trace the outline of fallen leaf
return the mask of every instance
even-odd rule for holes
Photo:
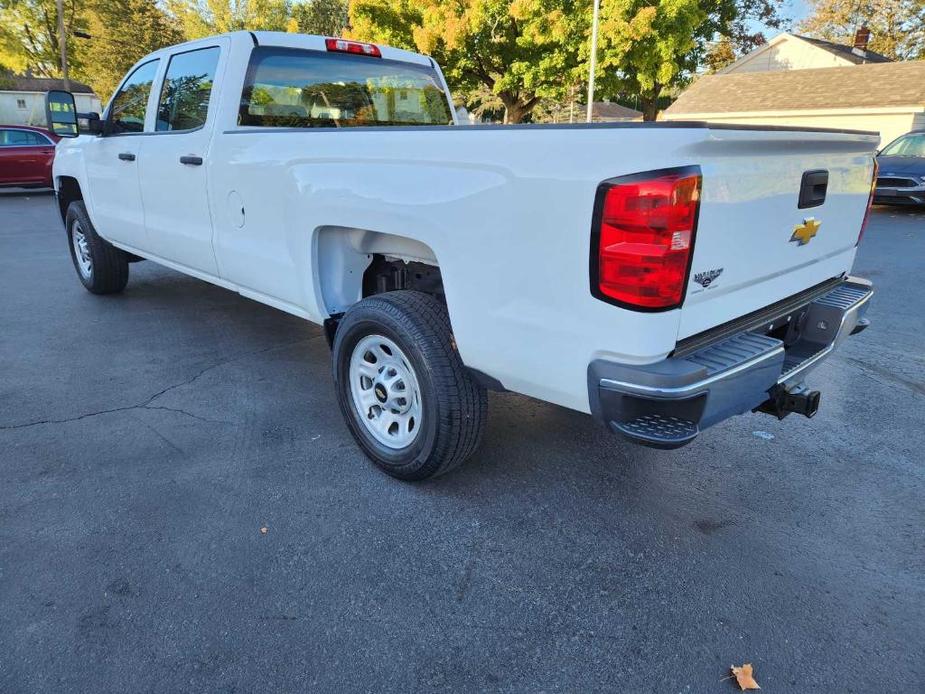
[[[741,691],[760,689],[760,687],[753,676],[753,668],[751,664],[747,663],[739,667],[735,666],[731,666],[731,671],[736,680]]]
[[[260,528],[260,533],[264,535],[266,535],[268,531],[268,528],[264,526]]]

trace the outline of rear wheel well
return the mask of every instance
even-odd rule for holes
[[[362,298],[395,290],[411,289],[433,296],[445,304],[445,294],[439,266],[431,265],[422,262],[406,260],[379,254],[374,254],[371,262],[363,274]]]
[[[366,297],[400,289],[415,289],[444,300],[443,284],[438,262],[434,251],[424,243],[410,237],[361,229],[329,226],[319,229],[314,249],[315,289],[324,311],[331,316],[343,314],[349,307]]]
[[[318,284],[329,317],[323,321],[324,330],[329,346],[333,346],[339,323],[351,305],[368,297],[400,290],[411,290],[433,296],[447,311],[447,303],[441,269],[434,252],[425,243],[409,238],[369,231],[331,227],[322,231],[319,240]],[[471,376],[483,386],[491,390],[504,391],[504,386],[500,381],[477,370],[465,367]]]
[[[324,322],[327,338],[331,344],[340,319],[351,306],[365,298],[398,290],[411,289],[436,297],[442,304],[446,303],[442,277],[435,253],[424,243],[409,237],[354,228],[330,226],[318,229],[314,263],[316,287],[323,308],[329,316]]]
[[[413,290],[433,296],[445,307],[446,301],[441,272],[439,266],[382,254],[369,254],[369,263],[362,275],[360,299],[399,290]],[[333,346],[334,338],[338,325],[347,308],[330,314],[324,322],[325,333],[329,346]]]
[[[66,176],[58,177],[57,196],[57,200],[62,221],[66,221],[67,210],[71,203],[76,201],[83,200],[82,192],[79,183],[76,178]]]

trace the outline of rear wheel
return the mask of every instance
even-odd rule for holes
[[[448,315],[443,304],[427,294],[406,290],[386,293],[367,298],[352,307],[341,321],[335,337],[333,353],[335,386],[340,407],[352,434],[368,457],[391,476],[407,480],[421,480],[444,473],[460,464],[474,452],[480,441],[487,408],[487,398],[484,388],[474,381],[463,365],[453,342]]]
[[[65,223],[72,260],[80,280],[87,290],[96,294],[105,294],[121,292],[126,286],[128,279],[128,254],[108,243],[97,234],[82,200],[70,203],[67,211]]]

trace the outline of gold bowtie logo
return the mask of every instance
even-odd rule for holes
[[[812,218],[804,219],[802,224],[795,226],[790,241],[797,242],[800,246],[808,244],[816,235],[822,223]]]

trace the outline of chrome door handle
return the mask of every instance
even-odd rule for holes
[[[125,161],[135,161],[136,157],[134,153],[123,152],[118,154],[118,159]]]
[[[181,156],[179,160],[181,164],[188,165],[193,165],[198,166],[203,164],[203,160],[202,157],[196,156]]]

